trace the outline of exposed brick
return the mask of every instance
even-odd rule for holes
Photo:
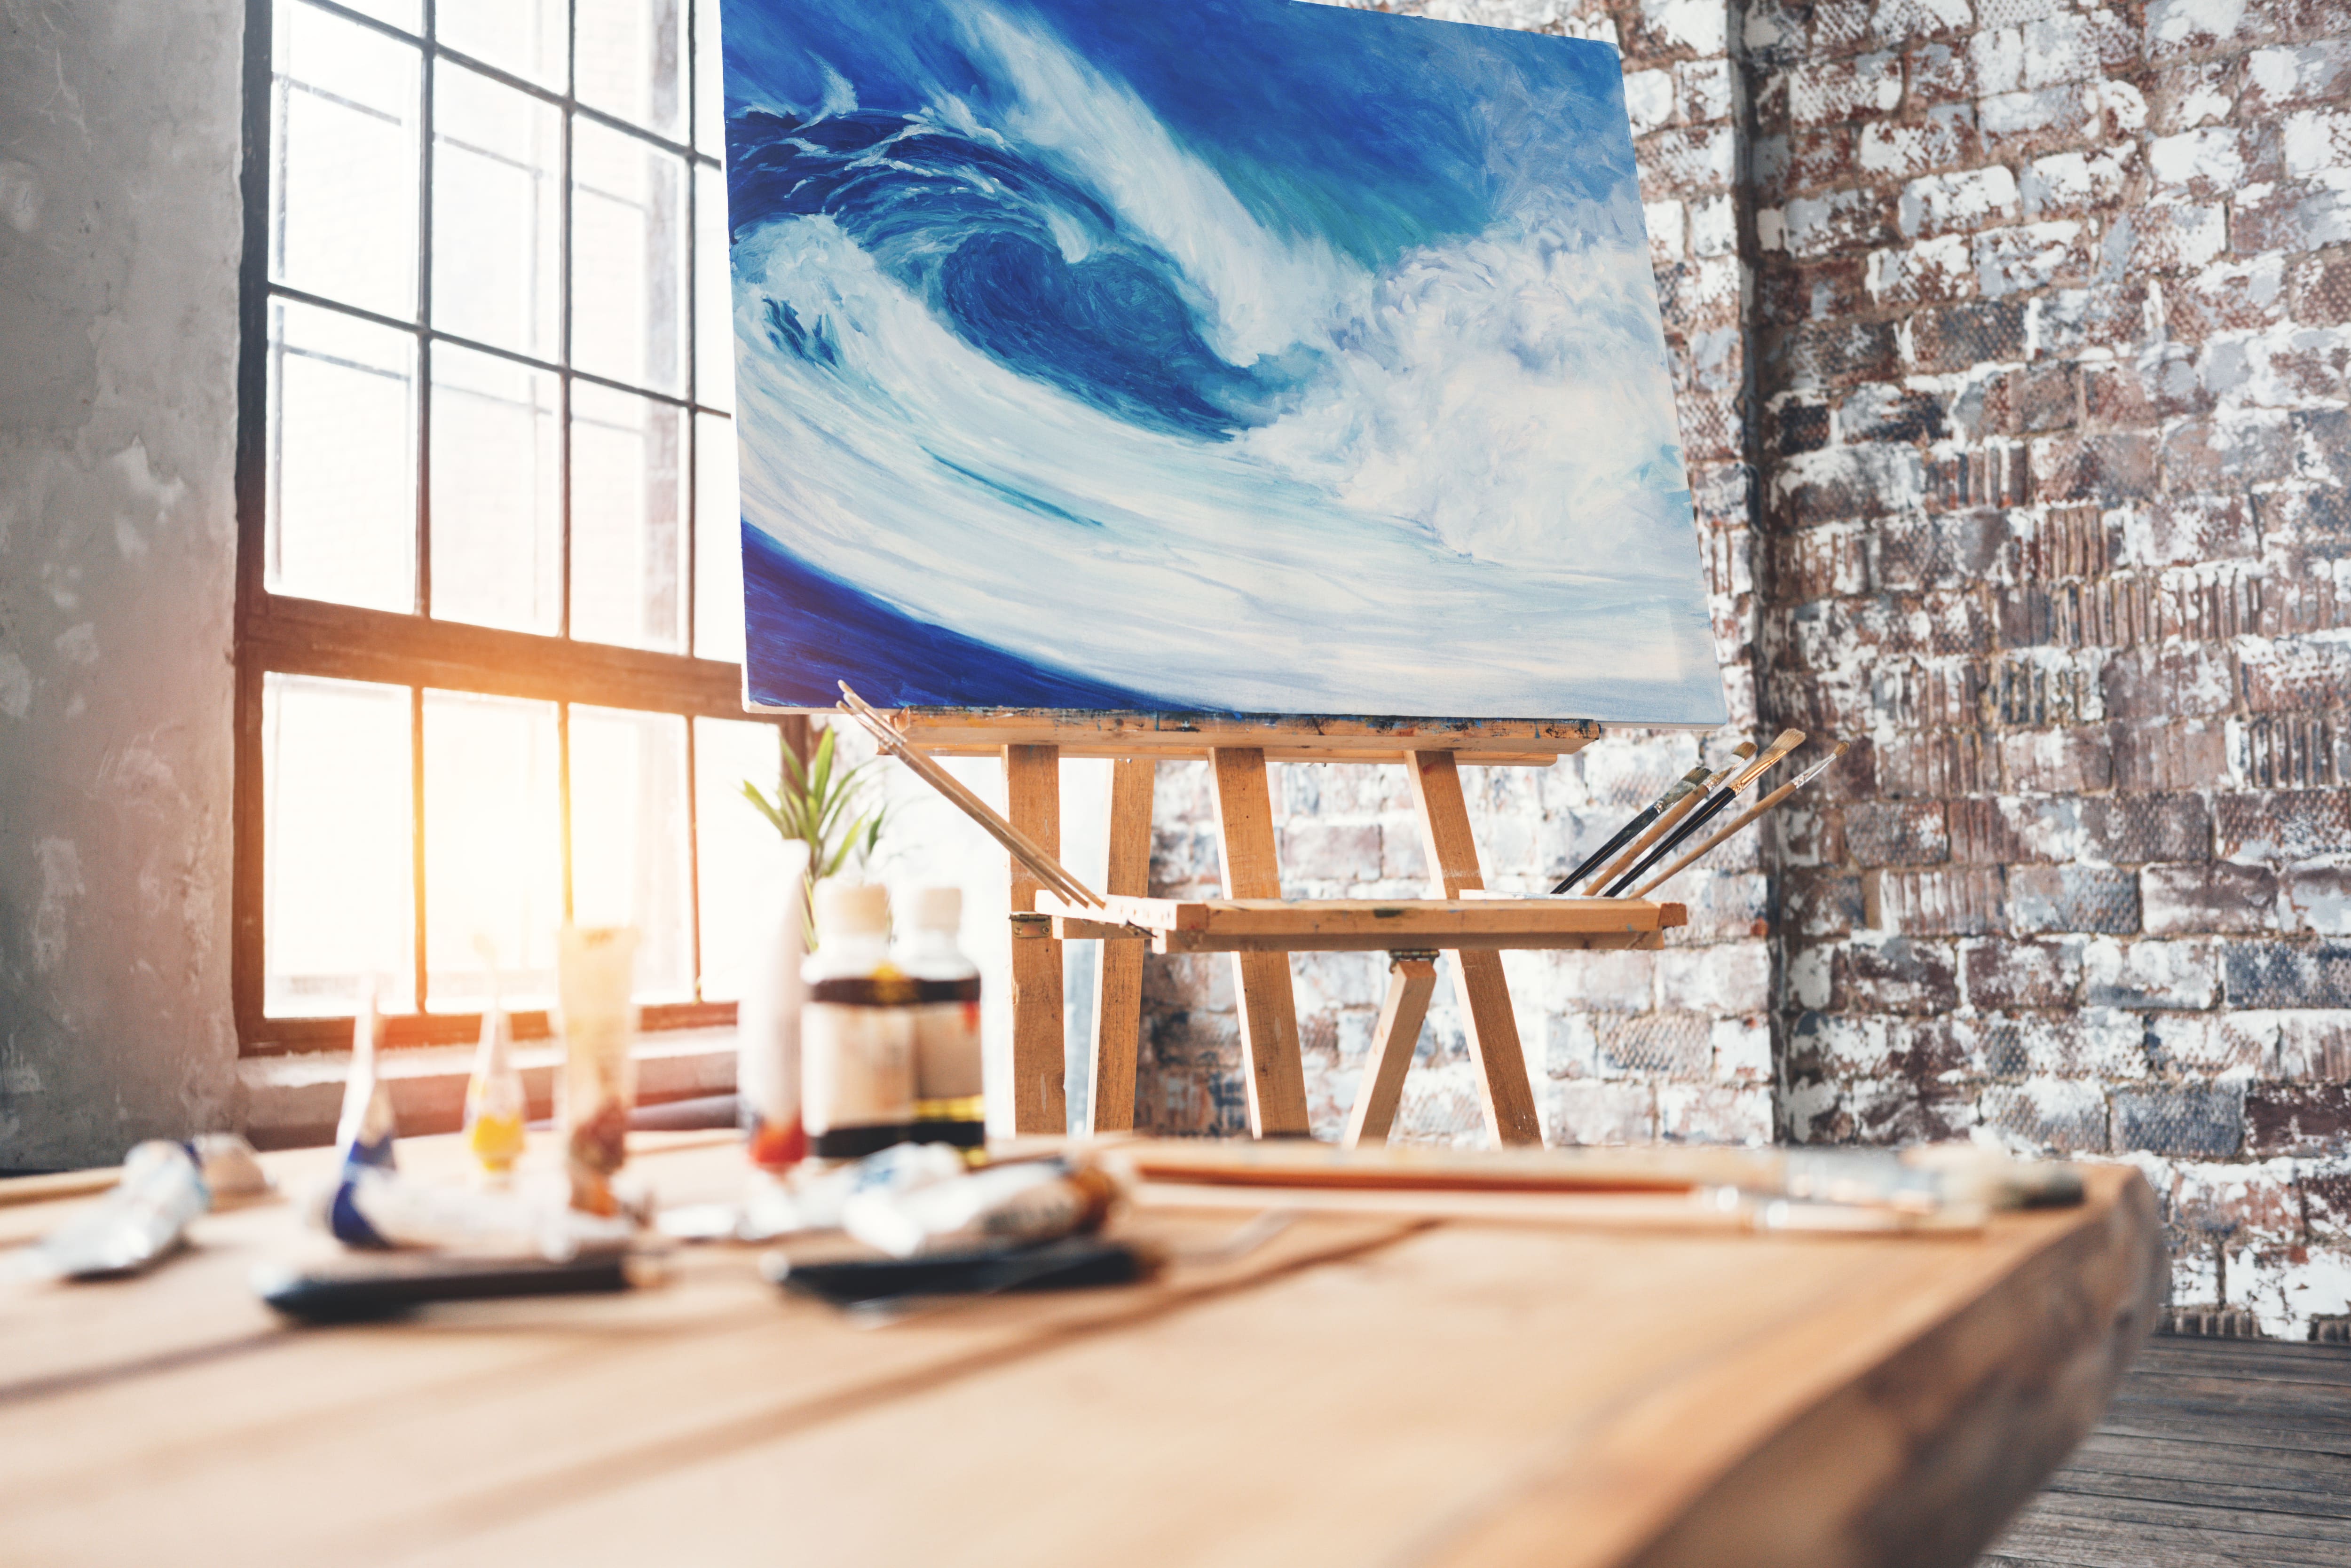
[[[2108,725],[2116,787],[2125,789],[2180,789],[2218,783],[2228,776],[2226,727],[2218,721],[2173,719],[2167,722],[2118,722]],[[2233,852],[2224,846],[2220,852],[2225,855]]]
[[[1996,1078],[2045,1073],[2070,1077],[2091,1076],[2108,1081],[2143,1078],[2146,1074],[2145,1029],[2137,1016],[2102,1009],[2086,1009],[2049,1013],[1985,1016],[1975,1020],[1976,1071]]]
[[[2006,167],[1997,166],[1913,180],[1904,187],[1895,216],[1902,235],[1915,239],[1976,229],[1994,221],[2013,219],[2021,210],[2017,181]]]
[[[1738,1145],[1759,1145],[1771,1142],[1773,1129],[1772,1093],[1767,1086],[1667,1083],[1656,1089],[1657,1135],[1664,1140]]]
[[[2242,1069],[2259,1074],[2272,1074],[2276,1068],[2279,1030],[2274,1013],[2157,1013],[2147,1015],[2147,1046],[2151,1070],[2159,1074],[2212,1075]]]
[[[2070,1006],[2075,999],[2082,972],[2081,951],[2077,943],[1993,939],[1962,944],[1961,967],[1968,1005],[1983,1010]]]
[[[1984,1122],[2025,1152],[2065,1155],[2105,1152],[2109,1146],[2109,1113],[2105,1092],[2099,1084],[2074,1080],[2037,1078],[2017,1085],[1990,1085],[1983,1091],[1981,1104]]]
[[[2093,857],[2114,864],[2133,865],[2162,861],[2178,862],[2199,861],[2210,857],[2211,838],[2210,819],[2203,797],[2189,793],[2106,795],[2085,799],[2079,804],[2081,828],[2086,842],[2095,852]]]
[[[2203,1009],[2211,1007],[2219,996],[2212,946],[2203,942],[2144,939],[2122,944],[2102,939],[2087,944],[2083,957],[2084,999],[2088,1006],[2143,1009]]]
[[[2141,898],[2145,929],[2151,935],[2199,933],[2250,933],[2275,929],[2279,880],[2268,868],[2212,861],[2194,865],[2149,865],[2141,873]]]
[[[1912,363],[1922,371],[1959,370],[1982,362],[2021,359],[2024,354],[2027,305],[2019,299],[1954,304],[1921,312],[1912,318]]]
[[[2240,1014],[2232,1016],[2241,1019],[2267,1016],[2276,1025],[2278,1040],[2277,1074],[2286,1079],[2306,1081],[2351,1081],[2351,1010],[2297,1009],[2263,1015]]]
[[[2337,866],[2295,867],[2285,873],[2283,883],[2290,930],[2325,936],[2351,936],[2351,868]]]
[[[2224,948],[2222,963],[2223,985],[2228,1005],[2237,1008],[2351,1008],[2351,946],[2327,943],[2245,942]]]
[[[2241,1089],[2223,1082],[2118,1088],[2112,1096],[2116,1148],[2194,1157],[2222,1157],[2237,1155],[2244,1141],[2244,1113]]]
[[[2351,1084],[2256,1083],[2245,1092],[2244,1121],[2250,1153],[2260,1155],[2330,1155],[2341,1152],[2351,1136]]]
[[[2245,706],[2257,712],[2284,709],[2319,709],[2338,706],[2351,692],[2351,643],[2324,636],[2293,636],[2269,641],[2246,641],[2239,651],[2240,694]]]
[[[2217,852],[2226,860],[2248,862],[2294,862],[2351,852],[2351,791],[2337,789],[2272,790],[2220,795],[2213,801]]]
[[[1947,1010],[1958,1003],[1955,966],[1948,945],[1897,936],[1874,941],[1853,940],[1834,951],[1832,980],[1839,1006],[1895,1013],[1928,1013]]]
[[[1904,95],[1901,57],[1887,52],[1817,61],[1797,68],[1789,77],[1791,120],[1797,124],[1817,124],[1892,113]]]
[[[2011,868],[2007,880],[2011,927],[2019,934],[2062,932],[2130,934],[2139,929],[2137,879],[2131,872],[2097,867],[2067,865]]]
[[[2088,500],[2109,506],[2151,495],[2158,484],[2158,456],[2155,439],[2140,432],[2111,434],[2051,437],[2032,443],[2032,465],[2037,497],[2049,502]]]
[[[1875,778],[1877,789],[1885,796],[1919,798],[1973,795],[1981,789],[1991,776],[1980,735],[1972,731],[1935,730],[1896,736],[1876,747]],[[1952,818],[1953,852],[1957,858],[1958,821]]]
[[[2062,728],[2010,733],[2000,737],[1999,748],[2002,774],[2009,789],[2022,792],[2075,794],[2108,788],[2113,775],[2110,745],[2103,729],[2094,726],[2071,726]]]
[[[2128,650],[2116,653],[2105,664],[2103,688],[2105,711],[2110,716],[2145,727],[2175,722],[2183,717],[2223,714],[2234,706],[2236,682],[2226,648],[2189,644]]]
[[[1889,801],[1856,804],[1844,811],[1844,831],[1848,852],[1855,862],[1865,867],[1929,864],[1947,859],[1949,844],[1941,803]]]
[[[1979,935],[1998,930],[2002,923],[2002,874],[1997,867],[1958,866],[1923,871],[1875,871],[1864,876],[1865,906],[1869,926],[1885,932],[1923,936]]]
[[[1772,357],[1784,371],[1792,386],[1824,387],[1889,379],[1898,370],[1899,355],[1896,332],[1891,323],[1841,321],[1798,327],[1782,336]]]
[[[1788,871],[1780,879],[1779,928],[1789,935],[1814,938],[1844,936],[1864,923],[1865,911],[1859,877],[1807,871]]]

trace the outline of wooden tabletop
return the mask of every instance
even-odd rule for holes
[[[254,1264],[320,1247],[287,1201],[204,1217],[189,1252],[139,1281],[0,1289],[0,1560],[28,1563],[415,1563],[1466,1564],[1965,1564],[2095,1420],[2154,1313],[2161,1258],[2151,1192],[2132,1169],[2095,1167],[2084,1207],[1999,1217],[1980,1235],[1833,1238],[1625,1233],[1533,1219],[1306,1212],[1277,1228],[1237,1209],[1143,1208],[1122,1224],[1173,1258],[1151,1283],[1063,1294],[975,1299],[870,1328],[763,1282],[751,1249],[688,1249],[672,1286],[622,1295],[452,1305],[393,1325],[300,1330],[274,1320],[246,1283]],[[668,1203],[727,1197],[743,1169],[732,1137],[638,1134],[632,1166]],[[88,1198],[0,1205],[0,1247],[41,1235]],[[268,1156],[266,1164],[296,1193],[331,1168],[326,1150]],[[404,1170],[459,1169],[454,1139],[403,1141]]]

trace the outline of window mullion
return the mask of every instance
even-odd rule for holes
[[[412,870],[413,1008],[420,1014],[429,1011],[429,985],[426,963],[427,941],[427,913],[424,724],[423,689],[411,685],[410,747],[412,804]]]
[[[435,69],[430,43],[434,31],[436,0],[423,0],[423,22],[426,45],[420,65],[418,235],[415,311],[418,347],[416,358],[416,477],[414,591],[415,613],[429,617],[432,612],[431,496],[433,371],[432,355],[433,196]]]

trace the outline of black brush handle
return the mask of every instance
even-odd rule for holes
[[[1603,864],[1640,831],[1645,829],[1661,814],[1661,806],[1653,804],[1637,814],[1621,829],[1602,847],[1551,890],[1553,895],[1564,894],[1576,883]]]
[[[1737,793],[1736,789],[1726,788],[1687,815],[1674,830],[1664,836],[1645,857],[1605,891],[1604,896],[1617,897],[1647,870],[1663,859],[1699,828],[1729,806]]]
[[[397,1254],[388,1258],[349,1260],[305,1270],[267,1269],[258,1272],[254,1283],[263,1301],[283,1315],[311,1322],[360,1322],[392,1316],[434,1302],[626,1291],[634,1285],[627,1255],[605,1254],[559,1261],[528,1259],[485,1259]]]

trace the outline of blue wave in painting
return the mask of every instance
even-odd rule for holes
[[[836,683],[847,682],[864,697],[877,669],[887,669],[893,683],[890,701],[896,706],[967,706],[971,689],[1018,690],[1023,705],[1079,709],[1156,711],[1171,705],[1145,694],[1029,663],[987,644],[905,616],[852,586],[803,565],[760,531],[747,526],[742,532],[747,639],[768,656],[752,665],[747,695],[754,703],[776,706],[805,706],[811,685],[838,695]],[[778,668],[790,672],[790,686],[778,689],[764,684]]]
[[[1719,720],[1723,710],[1614,57],[1595,45],[1250,0],[1196,0],[1174,18],[1135,0],[738,0],[728,7],[729,186],[752,690],[779,704],[829,704],[840,677],[874,702]]]

